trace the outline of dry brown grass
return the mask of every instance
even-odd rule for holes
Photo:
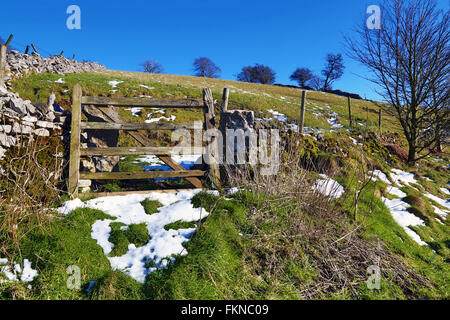
[[[410,270],[403,261],[389,250],[382,241],[376,239],[368,240],[363,237],[364,225],[353,221],[351,212],[346,212],[345,205],[349,192],[339,199],[330,198],[311,190],[316,176],[301,165],[300,156],[294,148],[289,149],[289,155],[283,158],[278,174],[271,176],[261,176],[255,168],[243,167],[235,169],[227,168],[229,184],[252,192],[253,196],[250,201],[248,196],[241,195],[240,201],[244,202],[249,209],[249,224],[254,226],[254,232],[244,253],[249,272],[273,286],[286,278],[290,265],[301,266],[302,270],[297,278],[290,276],[288,282],[294,283],[299,295],[305,299],[316,299],[333,297],[342,297],[361,298],[362,287],[368,278],[367,268],[372,265],[379,265],[383,277],[398,286],[408,298],[419,298],[413,289],[419,286],[429,286],[428,280]],[[315,166],[314,171],[325,171]],[[326,172],[332,178],[335,172]],[[312,275],[312,280],[306,275],[309,271]]]
[[[47,220],[53,216],[51,209],[60,197],[61,178],[64,166],[63,151],[60,144],[54,142],[60,140],[56,137],[51,139],[45,138],[40,138],[33,141],[24,140],[22,144],[9,150],[6,158],[2,164],[4,171],[0,176],[0,256],[9,257],[9,261],[14,261],[13,255],[20,254],[20,241],[35,228],[44,228]]]

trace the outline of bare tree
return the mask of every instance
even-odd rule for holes
[[[324,80],[323,85],[323,89],[332,89],[332,83],[342,77],[345,67],[343,63],[343,58],[341,54],[327,54],[326,59],[326,63],[323,70],[321,72]]]
[[[371,76],[365,77],[379,86],[377,92],[393,106],[388,110],[397,117],[403,130],[409,146],[408,161],[411,165],[430,153],[417,155],[426,149],[430,150],[438,144],[444,128],[448,126],[449,108],[449,96],[450,53],[449,42],[450,36],[449,13],[438,9],[434,0],[385,0],[382,8],[381,29],[369,30],[365,24],[356,29],[356,37],[346,38],[347,47],[349,55],[369,69]]]
[[[273,84],[275,81],[276,74],[270,67],[258,64],[254,66],[249,66],[243,67],[241,72],[236,76],[238,81],[250,82],[254,83],[267,84]]]
[[[195,59],[193,63],[194,69],[194,75],[199,77],[218,78],[219,78],[221,73],[221,69],[210,59],[206,57],[200,57],[196,59]]]
[[[158,61],[154,60],[147,60],[141,64],[139,65],[143,68],[144,72],[151,73],[161,73],[163,72],[163,68],[161,64]]]
[[[298,83],[301,87],[305,87],[307,82],[314,78],[314,75],[310,69],[306,68],[297,68],[292,74],[290,77],[290,80],[298,82]]]
[[[316,75],[315,74],[311,80],[310,79],[310,84],[313,89],[318,91],[323,89],[324,85],[324,79]]]

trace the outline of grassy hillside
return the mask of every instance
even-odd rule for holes
[[[448,210],[445,202],[449,180],[448,170],[449,154],[431,156],[412,168],[406,166],[395,152],[384,145],[386,141],[405,149],[405,142],[395,118],[383,111],[383,134],[378,131],[378,106],[369,102],[352,100],[352,112],[356,126],[349,128],[346,98],[319,92],[308,92],[305,126],[311,129],[312,135],[301,136],[293,132],[284,132],[280,171],[275,177],[258,176],[255,172],[242,177],[230,173],[227,185],[245,190],[232,195],[197,194],[192,200],[193,206],[205,208],[211,215],[194,225],[180,220],[165,226],[166,230],[197,228],[190,241],[182,244],[189,254],[176,257],[167,267],[148,274],[143,285],[121,271],[112,269],[105,254],[91,236],[92,226],[96,221],[115,220],[112,216],[89,207],[81,208],[62,218],[54,211],[41,228],[36,227],[24,236],[17,248],[7,248],[6,253],[20,262],[27,257],[39,273],[29,290],[24,283],[0,283],[0,298],[65,299],[366,299],[448,299],[450,276],[450,249],[448,216],[439,213]],[[60,104],[69,110],[73,84],[80,83],[86,95],[140,97],[200,98],[204,87],[211,88],[219,107],[223,88],[228,87],[231,91],[229,109],[252,109],[258,118],[267,118],[269,123],[285,128],[286,123],[276,120],[272,110],[287,115],[287,125],[294,123],[299,119],[301,91],[296,89],[223,80],[183,76],[114,71],[61,75],[47,74],[35,75],[15,81],[13,88],[22,98],[44,102],[52,91]],[[123,255],[131,243],[139,247],[149,241],[143,225],[135,224],[122,231],[123,224],[113,222],[109,239],[115,246],[112,255]],[[171,121],[184,122],[202,120],[202,114],[193,110],[166,110],[160,113],[154,110],[143,110],[134,114],[125,108],[119,112],[127,121],[143,121],[163,115]],[[408,206],[406,211],[424,223],[404,228],[394,219],[393,210],[386,205],[395,199]],[[341,198],[326,197],[312,190],[324,174],[333,178],[344,190]],[[67,277],[66,269],[70,265],[81,265],[81,290],[68,290],[66,284]],[[381,289],[369,290],[366,285],[367,267],[378,264],[381,270]],[[141,162],[130,156],[121,162],[121,170],[139,169]],[[148,215],[156,213],[161,204],[147,201],[141,203]],[[148,136],[158,143],[168,143],[168,133]],[[374,178],[368,182],[365,173],[377,170],[379,176],[386,175],[387,179]],[[360,191],[356,222],[354,218],[355,194]],[[122,134],[119,143],[124,146],[134,142]],[[421,245],[410,236],[410,229],[426,244]],[[51,205],[57,208],[66,198],[62,197]]]

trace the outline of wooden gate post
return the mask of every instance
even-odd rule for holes
[[[205,130],[215,129],[215,121],[214,106],[214,102],[211,90],[209,88],[205,88],[203,91],[204,113]],[[216,189],[220,189],[220,176],[219,165],[216,161],[211,155],[211,151],[208,151],[208,154],[206,154],[209,164],[209,174],[210,178]],[[217,140],[211,140],[210,144],[214,149],[212,150],[217,151]]]
[[[352,121],[351,106],[351,100],[350,96],[346,97],[348,98],[348,108],[349,120],[349,124],[351,128],[352,126]]]
[[[70,152],[69,175],[69,181],[68,192],[71,197],[74,198],[78,196],[78,184],[80,173],[79,171],[80,167],[80,154],[81,114],[81,105],[82,89],[80,85],[76,84],[73,89],[72,104],[72,116],[71,129]]]
[[[300,124],[299,133],[302,134],[304,133],[304,122],[305,110],[306,96],[306,92],[304,89],[302,92],[301,108],[300,119]]]
[[[0,85],[4,84],[4,80],[6,68],[6,56],[7,46],[5,45],[1,45],[0,52]]]
[[[228,110],[229,94],[229,90],[228,88],[224,88],[223,90],[222,105],[222,112],[226,111]]]

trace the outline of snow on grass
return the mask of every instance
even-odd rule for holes
[[[435,206],[432,206],[434,210],[434,213],[438,214],[440,216],[445,218],[447,216],[448,212],[444,211],[439,208]]]
[[[312,189],[326,196],[334,198],[339,198],[343,195],[344,191],[344,188],[339,183],[334,180],[323,174],[321,174],[322,179],[317,179],[312,187]]]
[[[63,79],[64,78],[60,78],[57,80],[53,82],[58,83],[62,84],[65,83]]]
[[[8,281],[13,282],[21,281],[22,282],[31,282],[37,275],[38,277],[38,272],[31,267],[32,263],[28,259],[24,259],[23,265],[18,264],[14,264],[13,271],[8,263],[8,259],[4,258],[0,260],[0,274],[2,274],[6,277]],[[4,280],[0,280],[0,283],[5,282]]]
[[[420,245],[427,245],[427,243],[421,240],[420,236],[408,227],[413,226],[423,226],[425,225],[424,221],[408,211],[407,209],[411,206],[400,199],[407,196],[407,194],[396,187],[392,186],[387,176],[379,170],[372,171],[373,178],[375,177],[384,182],[390,185],[387,191],[390,194],[399,197],[391,200],[382,196],[382,202],[386,205],[395,221],[397,222],[412,239]],[[413,173],[408,173],[398,169],[392,169],[390,176],[395,184],[409,185],[411,183],[417,183]]]
[[[157,157],[153,155],[146,155],[148,156],[143,156],[136,159],[134,163],[139,164],[144,168],[146,172],[153,171],[172,171],[172,169],[161,160]],[[202,164],[203,159],[203,155],[172,155],[171,158],[176,162],[180,164],[183,168],[187,170],[191,170],[196,164]],[[181,178],[157,178],[153,181],[178,180]]]
[[[174,256],[188,254],[182,244],[188,241],[194,232],[195,228],[172,230],[165,230],[164,226],[178,221],[191,222],[198,221],[208,216],[208,212],[201,208],[194,208],[191,202],[192,197],[202,190],[198,189],[189,191],[182,191],[175,194],[155,192],[143,195],[137,194],[122,196],[105,197],[91,200],[81,204],[77,199],[66,202],[63,207],[68,208],[74,208],[78,205],[102,211],[116,219],[97,220],[92,226],[91,236],[99,244],[106,256],[111,252],[114,246],[109,240],[111,229],[110,224],[119,222],[128,225],[145,223],[151,240],[141,247],[137,247],[133,244],[129,245],[128,250],[124,255],[116,257],[107,257],[113,270],[119,270],[127,274],[140,283],[144,283],[146,275],[158,269],[166,267],[168,263],[175,260]],[[164,206],[159,208],[157,213],[150,215],[146,214],[141,202],[145,199],[157,200]]]
[[[333,112],[330,115],[332,118],[327,119],[327,121],[331,126],[333,129],[342,128],[343,126],[341,123],[340,125],[337,119],[338,114]]]
[[[450,201],[446,200],[444,200],[438,197],[428,193],[423,193],[425,194],[423,195],[432,200],[441,206],[446,208],[450,210]]]
[[[375,171],[368,173],[373,176],[371,178],[372,180],[376,180],[376,178],[381,181],[386,183],[389,184],[391,183],[387,177],[385,173],[384,173],[380,170],[373,170]]]
[[[440,188],[440,189],[444,194],[449,195],[450,195],[449,189],[447,188]]]
[[[109,81],[108,84],[114,89],[116,88],[118,84],[123,83],[123,81],[115,80],[111,81]]]
[[[158,122],[164,119],[165,120],[169,121],[173,121],[177,118],[175,117],[177,116],[173,115],[169,117],[167,117],[163,116],[155,118],[150,118],[152,119],[145,120],[145,123],[149,123]]]
[[[394,183],[399,183],[401,184],[410,186],[411,183],[417,183],[417,181],[418,180],[414,179],[414,174],[403,171],[399,169],[393,169],[390,171],[392,171],[390,175]]]
[[[269,109],[268,112],[272,114],[274,118],[282,122],[287,122],[288,118],[283,114],[279,112],[272,109]],[[271,120],[269,119],[264,119],[267,120]]]
[[[406,210],[411,206],[405,202],[400,199],[393,199],[391,200],[383,197],[382,199],[384,203],[390,211],[394,219],[404,230],[412,239],[420,245],[427,245],[427,243],[421,240],[420,236],[415,232],[408,227],[412,226],[420,226],[418,225],[425,226],[424,221],[419,218]]]
[[[156,88],[152,87],[151,87],[141,84],[138,86],[145,88],[149,90],[152,90]]]
[[[139,113],[144,109],[141,107],[134,107],[125,109],[125,110],[131,111],[132,115],[136,117],[139,117]]]
[[[407,196],[408,195],[399,189],[400,188],[390,186],[388,189],[388,193],[392,195],[396,196],[400,198],[403,198]]]

